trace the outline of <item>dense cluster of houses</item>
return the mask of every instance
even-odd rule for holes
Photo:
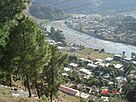
[[[68,66],[66,67],[64,67],[63,76],[67,77],[71,75],[70,73],[74,72],[75,70],[78,74],[78,77],[85,79],[88,79],[92,77],[101,77],[101,81],[102,80],[106,83],[102,85],[104,86],[99,87],[98,85],[97,87],[93,85],[94,86],[88,86],[81,83],[68,82],[68,83],[62,86],[60,90],[65,93],[69,95],[75,96],[79,96],[79,92],[80,94],[82,93],[87,94],[85,95],[89,97],[84,97],[81,95],[80,97],[84,98],[87,100],[94,100],[98,99],[101,100],[101,99],[106,101],[108,100],[110,96],[118,95],[122,94],[122,90],[123,84],[124,86],[127,81],[127,79],[128,77],[132,79],[136,80],[136,69],[130,70],[130,73],[125,76],[123,74],[117,75],[112,79],[111,78],[112,74],[114,73],[113,71],[104,73],[106,72],[102,71],[101,69],[100,72],[97,76],[96,73],[93,71],[97,68],[98,70],[95,71],[98,72],[96,71],[100,70],[98,68],[107,68],[111,66],[113,66],[112,67],[114,71],[118,70],[119,71],[124,72],[124,63],[127,63],[133,65],[135,69],[136,67],[136,56],[132,58],[127,58],[125,57],[121,54],[116,54],[111,58],[109,57],[103,60],[104,59],[89,60],[91,59],[81,58],[77,58],[77,61],[70,62]],[[88,89],[89,91],[85,92],[87,93],[81,92],[76,88],[80,85],[82,85],[84,89]],[[78,86],[75,88],[76,87],[69,88],[71,87],[71,83],[73,87],[74,85]],[[114,88],[110,89],[111,86],[115,86]],[[98,93],[101,97],[95,97],[98,96]]]
[[[131,44],[135,44],[135,40],[136,36],[134,27],[132,21],[133,23],[133,16],[119,15],[118,17],[117,15],[115,16],[108,15],[106,16],[98,14],[89,14],[91,15],[86,15],[74,17],[72,17],[66,20],[66,23],[68,27],[81,31],[85,32],[98,37],[110,40],[116,41],[127,42]],[[127,29],[127,24],[128,24],[132,25],[132,29]],[[124,26],[122,25],[125,24]],[[122,26],[124,27],[121,27]]]
[[[62,75],[68,79],[67,83],[64,83],[66,84],[60,86],[60,91],[61,91],[66,94],[71,96],[80,97],[86,99],[87,101],[92,100],[99,102],[100,100],[107,101],[113,96],[118,95],[116,96],[123,94],[123,88],[128,80],[129,77],[131,81],[136,81],[136,54],[132,54],[131,58],[125,57],[125,55],[123,54],[116,54],[112,57],[108,57],[104,59],[98,59],[92,60],[89,58],[77,58],[77,56],[69,56],[69,60],[67,65],[65,65],[63,71]],[[59,50],[62,50],[60,51],[66,50],[71,52],[75,52],[81,49],[77,46],[75,47],[67,46],[64,46],[64,44],[60,42],[56,42],[52,40],[48,40],[49,44],[53,45],[57,45]],[[99,84],[95,85],[96,84],[91,85],[82,83],[82,81],[79,82],[75,80],[76,81],[74,81],[68,78],[73,74],[70,73],[74,73],[73,77],[74,76],[75,76],[80,79],[84,79],[89,81],[89,80],[93,78],[97,79],[98,82],[99,80]],[[134,66],[133,67],[135,68],[130,68],[129,72],[125,75],[124,76],[125,66],[126,63],[131,65],[130,67]],[[82,90],[79,89],[82,88]]]

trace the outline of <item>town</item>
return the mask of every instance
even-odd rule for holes
[[[65,21],[65,24],[69,27],[76,30],[84,32],[91,35],[105,40],[109,40],[111,41],[124,43],[129,44],[135,45],[136,44],[135,40],[136,36],[135,25],[136,27],[136,21],[135,17],[126,15],[124,14],[115,14],[111,15],[91,14],[90,15],[74,16],[70,17],[69,19]]]
[[[64,41],[58,41],[57,39],[53,40],[52,39],[48,39],[49,44],[53,45],[58,46],[58,49],[63,53],[69,54],[68,55],[68,59],[64,64],[64,69],[62,74],[64,77],[65,83],[60,87],[60,91],[68,95],[77,97],[77,96],[82,98],[89,102],[90,101],[98,102],[102,100],[103,101],[109,101],[115,99],[115,97],[119,100],[123,96],[125,88],[126,88],[126,84],[131,82],[136,81],[136,55],[135,53],[131,53],[131,58],[125,56],[125,51],[124,51],[120,54],[109,54],[104,55],[106,53],[103,49],[88,49],[82,46],[77,45],[73,44],[68,44]],[[53,31],[54,33],[56,29],[52,30],[53,28],[52,26],[51,29],[50,33],[46,31],[46,36],[51,38],[52,37],[48,35]],[[95,56],[91,53],[95,53],[97,56],[93,57]],[[82,52],[82,51],[86,51],[87,52]],[[60,36],[62,33],[61,31]],[[100,57],[103,55],[105,56]],[[53,38],[55,37],[54,35]]]
[[[13,0],[0,0],[0,72],[0,102],[136,102],[136,28],[136,11],[135,0],[128,1],[128,0],[62,0]]]

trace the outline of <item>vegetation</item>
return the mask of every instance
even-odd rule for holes
[[[44,84],[40,87],[42,87],[44,88],[40,90],[42,91],[43,89],[45,93],[44,94],[45,96],[50,97],[51,101],[52,102],[53,98],[54,95],[58,95],[57,94],[59,87],[63,81],[62,78],[63,80],[62,73],[62,66],[64,62],[67,57],[67,55],[63,55],[59,52],[55,51],[58,50],[52,46],[51,49],[52,52],[51,53],[52,57],[51,57],[50,61],[47,66],[44,67],[43,76],[42,76],[44,80],[42,81],[47,84],[44,85]]]
[[[35,17],[40,19],[44,19],[57,20],[64,19],[64,15],[62,11],[45,3],[41,2],[43,3],[37,2],[33,2],[31,8],[30,6],[30,11],[31,15]]]
[[[0,88],[0,101],[3,102],[38,102],[38,100],[33,98],[26,98],[28,97],[24,98],[20,97],[21,98],[17,97],[12,96],[12,92],[14,91],[9,88],[2,88],[4,89]],[[44,101],[39,101],[42,102]]]
[[[113,55],[108,53],[100,52],[98,51],[100,50],[96,51],[92,49],[84,48],[86,49],[84,49],[74,52],[63,51],[63,53],[67,53],[65,54],[76,56],[80,58],[89,58],[93,60],[97,59],[101,58],[99,59],[104,59],[108,57],[112,57]]]
[[[135,102],[136,98],[136,82],[130,82],[132,83],[128,83],[124,88],[124,90],[127,100],[130,102]]]
[[[91,15],[83,17],[79,18],[81,17],[74,18],[74,17],[66,21],[67,26],[73,29],[84,32],[90,35],[97,37],[101,39],[117,42],[128,44],[136,45],[135,39],[136,37],[136,31],[135,29],[136,25],[136,21],[135,17],[131,16],[124,16],[120,14],[117,14],[113,16],[111,15],[105,16],[101,15],[97,16],[95,15]],[[82,19],[82,23],[81,21]]]
[[[16,2],[13,2],[10,0],[7,3],[3,0],[1,2],[0,0],[0,5],[3,9],[0,10],[1,19],[0,23],[4,25],[0,25],[0,42],[0,73],[0,83],[5,85],[16,86],[14,82],[19,80],[24,83],[23,87],[27,88],[30,98],[32,95],[33,90],[36,90],[37,96],[40,98],[44,96],[48,98],[50,97],[51,102],[58,91],[59,87],[62,82],[62,72],[61,74],[62,68],[61,70],[63,63],[64,62],[67,56],[60,53],[55,46],[49,46],[45,40],[45,36],[39,28],[30,17],[27,16],[23,11],[28,4],[30,2],[26,0],[22,1],[23,0],[16,0]],[[9,8],[7,4],[8,4],[12,7],[9,9],[6,8]],[[9,14],[6,12],[8,12],[12,13],[10,15],[6,15]],[[6,9],[7,10],[8,11],[2,11]]]
[[[61,33],[64,31],[59,30],[55,30],[55,28],[53,27],[51,27],[50,32],[47,33],[50,34],[46,37],[50,37],[49,38],[56,41],[57,42],[66,42],[64,41],[65,39],[65,38],[63,34]]]

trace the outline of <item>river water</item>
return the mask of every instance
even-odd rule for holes
[[[63,31],[64,36],[66,37],[66,41],[69,43],[74,43],[80,45],[82,45],[88,48],[99,49],[103,48],[104,50],[105,48],[105,52],[112,53],[116,53],[118,54],[123,52],[124,51],[126,52],[126,56],[129,57],[131,56],[131,52],[132,52],[136,53],[136,46],[126,45],[128,44],[117,43],[109,41],[99,39],[95,37],[93,37],[89,35],[88,35],[85,33],[80,32],[69,28],[65,25],[64,21],[60,20],[62,21],[53,21],[46,24],[47,29],[50,29],[50,27],[54,27],[55,29],[59,29]]]

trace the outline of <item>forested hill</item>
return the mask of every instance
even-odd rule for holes
[[[64,15],[63,12],[56,8],[51,6],[48,4],[41,2],[33,2],[31,7],[30,8],[29,12],[30,12],[31,15],[35,17],[40,19],[44,19],[57,20],[64,19]]]
[[[70,1],[64,0],[32,0],[35,2],[43,2],[49,4],[56,4],[61,2],[68,1],[62,4],[56,5],[56,7],[60,9],[64,9],[73,7],[78,6],[84,4],[86,4],[98,1],[102,1],[103,2],[95,3],[95,4],[82,7],[74,9],[68,10],[67,9],[66,13],[77,13],[92,12],[96,11],[101,12],[102,12],[110,10],[110,11],[113,10],[132,10],[136,9],[135,3],[136,5],[136,0],[68,0]]]

